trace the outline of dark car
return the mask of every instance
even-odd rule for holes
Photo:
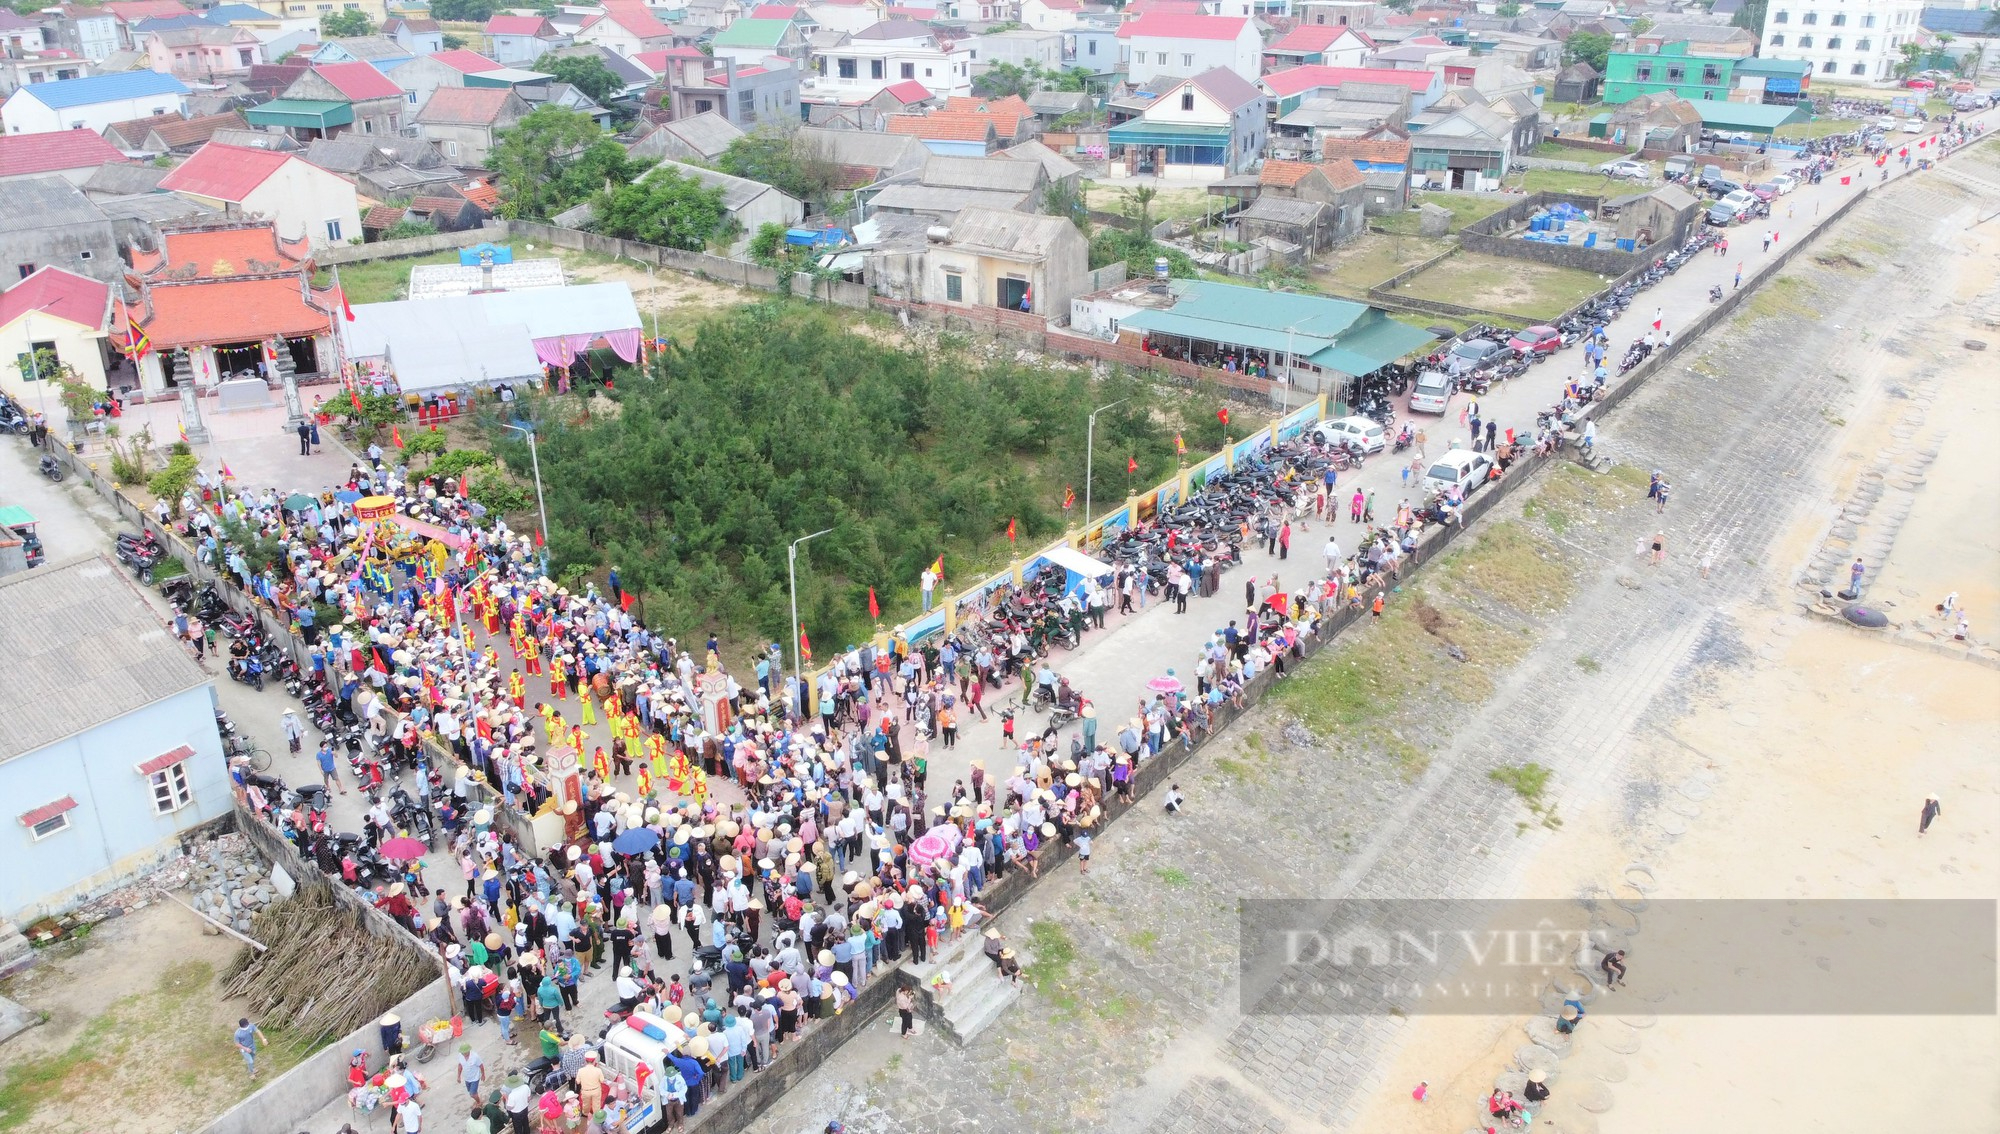
[[[1495,360],[1495,356],[1506,349],[1501,343],[1486,338],[1472,338],[1457,343],[1446,352],[1445,362],[1447,373],[1454,375],[1464,374]]]
[[[1535,325],[1524,328],[1513,335],[1506,345],[1524,356],[1534,354],[1552,354],[1562,347],[1561,332],[1551,325]]]

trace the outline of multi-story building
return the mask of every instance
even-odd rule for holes
[[[906,20],[887,20],[847,36],[837,45],[818,52],[813,61],[816,76],[811,85],[814,96],[842,99],[871,97],[887,86],[906,80],[914,80],[939,97],[971,93],[971,50],[966,44],[945,42],[926,25]]]
[[[1243,17],[1170,14],[1149,12],[1121,25],[1117,34],[1131,49],[1129,76],[1133,84],[1144,84],[1159,76],[1188,77],[1221,67],[1252,83],[1260,76],[1262,41],[1251,19]]]
[[[1762,54],[1765,58],[1810,61],[1815,74],[1827,80],[1839,79],[1867,82],[1885,82],[1895,78],[1894,68],[1901,58],[1900,48],[1920,36],[1921,2],[1913,0],[1772,0],[1766,12],[1762,35]]]

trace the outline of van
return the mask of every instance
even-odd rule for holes
[[[1459,487],[1462,495],[1468,494],[1485,480],[1493,462],[1484,454],[1456,448],[1447,452],[1432,462],[1425,474],[1422,487],[1426,493],[1446,491],[1454,485]]]
[[[1693,156],[1683,154],[1672,156],[1666,159],[1663,168],[1663,174],[1668,177],[1684,176],[1691,173],[1695,167],[1695,161]]]

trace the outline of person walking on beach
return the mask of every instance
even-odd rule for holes
[[[1929,794],[1926,798],[1920,814],[1919,836],[1926,834],[1929,827],[1941,814],[1941,806],[1937,794]]]

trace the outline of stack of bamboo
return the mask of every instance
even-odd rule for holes
[[[252,1015],[266,1027],[282,1029],[313,1046],[346,1035],[393,1008],[440,975],[433,958],[413,942],[371,932],[360,911],[341,905],[326,883],[300,885],[292,897],[271,904],[254,918],[251,935],[268,947],[263,953],[245,946],[224,974],[226,995],[248,997]]]

